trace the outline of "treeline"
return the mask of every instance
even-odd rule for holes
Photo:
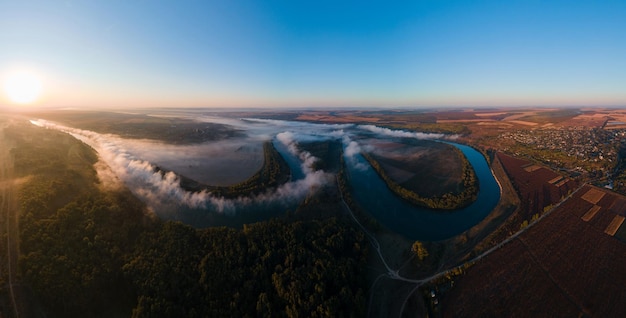
[[[240,183],[230,186],[215,186],[205,185],[186,177],[181,177],[181,187],[188,191],[195,192],[205,190],[212,192],[215,196],[229,198],[235,198],[241,196],[245,196],[253,194],[257,194],[262,192],[269,188],[276,187],[288,181],[291,176],[291,172],[287,163],[273,145],[271,141],[267,141],[263,144],[264,162],[260,170],[248,179]]]
[[[446,193],[441,196],[431,197],[423,197],[416,193],[403,187],[393,180],[384,170],[378,161],[368,154],[364,152],[362,154],[363,156],[385,182],[389,189],[397,195],[410,202],[417,205],[433,209],[450,210],[462,208],[467,206],[476,200],[479,188],[478,180],[473,168],[461,151],[456,148],[454,148],[461,161],[462,165],[462,190],[458,193]]]
[[[242,230],[227,228],[195,229],[182,223],[161,221],[146,213],[144,205],[128,192],[104,192],[96,186],[97,178],[92,166],[97,157],[88,146],[65,134],[34,127],[12,128],[16,165],[28,156],[57,157],[49,164],[45,160],[18,168],[19,176],[28,176],[20,191],[20,238],[21,242],[20,283],[30,286],[50,317],[80,316],[85,317],[127,316],[142,317],[193,317],[312,316],[363,316],[365,307],[367,242],[362,234],[350,221],[333,217],[294,221],[272,220],[244,226]]]
[[[417,132],[430,133],[454,134],[459,135],[467,135],[471,133],[471,130],[465,125],[457,123],[435,123],[395,123],[391,124],[381,125],[382,127],[386,127],[391,129],[395,129],[408,130]]]

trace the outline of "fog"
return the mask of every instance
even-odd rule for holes
[[[91,131],[73,128],[42,120],[31,120],[34,125],[66,132],[94,148],[99,153],[99,162],[95,165],[102,187],[115,189],[125,185],[153,211],[162,217],[164,213],[173,213],[181,207],[199,210],[206,210],[228,215],[233,215],[243,209],[255,206],[279,205],[285,207],[295,206],[314,190],[334,180],[334,176],[324,171],[314,171],[313,164],[319,159],[299,147],[299,143],[323,140],[340,140],[344,147],[344,154],[347,163],[359,169],[366,169],[365,165],[354,159],[369,145],[360,145],[359,140],[364,136],[373,134],[383,139],[396,138],[441,139],[447,137],[441,134],[428,134],[389,129],[370,125],[358,125],[347,124],[333,125],[250,118],[237,119],[202,116],[195,120],[225,124],[245,132],[246,136],[192,145],[171,145],[148,140],[128,139],[112,134],[101,134]],[[180,175],[211,185],[227,185],[244,181],[260,169],[263,163],[262,142],[272,140],[275,145],[283,145],[288,152],[281,154],[296,157],[303,177],[295,178],[276,188],[260,194],[229,199],[216,196],[207,191],[193,192],[187,191],[180,186]]]

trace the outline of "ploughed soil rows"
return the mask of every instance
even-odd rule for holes
[[[560,201],[578,186],[577,182],[548,169],[534,164],[529,161],[512,157],[498,152],[497,155],[518,193],[522,204],[522,214],[525,219],[529,219],[535,214],[541,214],[546,206],[558,203]]]
[[[611,207],[625,197],[594,187],[586,186],[552,213],[510,243],[480,261],[456,282],[455,286],[442,300],[444,316],[454,317],[459,316],[573,316],[626,317],[626,295],[622,292],[626,282],[626,271],[622,268],[626,262],[626,244],[605,232],[607,221],[617,217]],[[588,222],[581,218],[595,205],[587,201],[590,196],[584,197],[591,189],[606,193],[596,205],[600,207]]]

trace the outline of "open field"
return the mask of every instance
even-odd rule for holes
[[[560,175],[544,167],[532,163],[526,160],[518,159],[502,153],[496,154],[510,178],[520,197],[522,204],[522,215],[524,219],[530,220],[533,215],[543,213],[544,207],[557,203],[571,191],[577,187],[577,182],[573,180]]]
[[[626,272],[622,268],[626,261],[626,244],[604,232],[616,215],[610,209],[623,196],[609,192],[597,203],[601,208],[591,221],[580,219],[593,205],[582,198],[588,191],[603,190],[589,186],[585,186],[548,216],[508,244],[480,261],[455,283],[455,287],[442,299],[444,316],[472,316],[476,317],[493,316],[575,316],[622,317],[626,315],[626,296],[622,293],[626,280]]]

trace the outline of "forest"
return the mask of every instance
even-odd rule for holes
[[[181,223],[156,219],[128,190],[113,192],[100,188],[93,165],[97,159],[95,151],[67,134],[27,125],[5,128],[5,136],[12,139],[16,175],[26,179],[20,189],[20,281],[31,288],[38,302],[49,317],[117,317],[121,316],[144,317],[232,317],[275,316],[282,317],[363,316],[367,291],[365,275],[368,244],[364,236],[346,216],[325,216],[301,214],[245,225],[240,229],[222,227],[197,229]],[[315,204],[314,198],[305,204]]]

